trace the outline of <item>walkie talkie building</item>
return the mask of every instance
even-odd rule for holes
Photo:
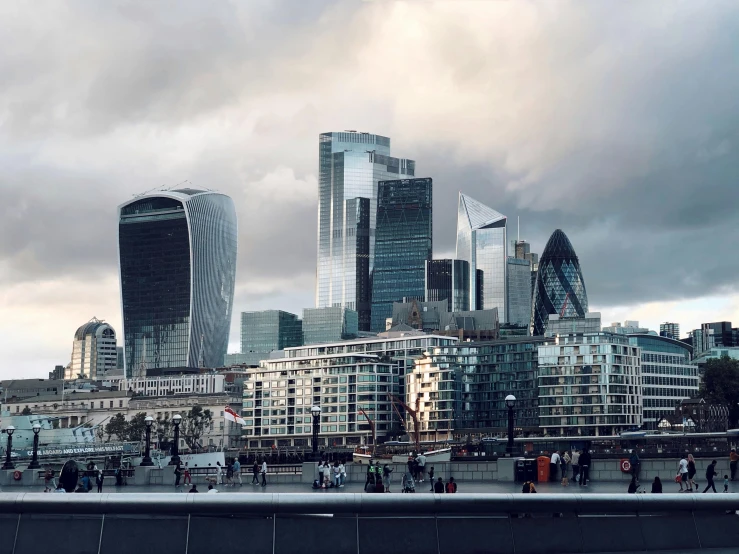
[[[128,377],[145,375],[147,369],[179,367],[216,367],[222,365],[227,349],[234,293],[237,249],[237,219],[233,202],[230,197],[220,193],[189,188],[147,193],[119,206],[118,246],[123,324],[125,372]]]

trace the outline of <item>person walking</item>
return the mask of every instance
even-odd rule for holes
[[[421,452],[417,457],[419,482],[423,482],[425,474],[426,456]]]
[[[266,459],[263,459],[261,466],[261,473],[262,481],[261,485],[262,487],[266,487],[267,483],[266,479],[267,469],[267,464]]]
[[[373,460],[370,460],[366,474],[366,481],[364,487],[366,491],[368,484],[374,484],[374,475],[375,469]],[[409,461],[409,470],[410,468],[410,459]]]
[[[181,467],[179,463],[175,464],[174,472],[175,481],[174,485],[177,489],[180,485],[181,471]]]
[[[339,465],[340,481],[339,487],[343,489],[346,478],[346,470],[344,462],[342,458]]]
[[[431,484],[430,492],[434,492],[434,467],[432,466],[429,471],[429,475],[428,473],[429,478],[430,486]]]
[[[256,459],[255,460],[252,469],[253,477],[252,481],[252,485],[259,485],[259,474],[260,468],[258,463]]]
[[[714,482],[714,478],[716,474],[715,468],[718,460],[713,460],[706,470],[706,474],[707,484],[703,492],[703,494],[707,492],[710,487],[715,494],[717,492],[715,486]]]
[[[216,484],[221,485],[222,483],[222,469],[223,469],[219,461],[217,461],[216,464]]]
[[[639,483],[640,463],[640,459],[635,448],[631,454],[629,460],[631,466],[631,470],[632,476],[634,476],[637,484]]]
[[[724,488],[723,492],[726,493],[730,492],[729,491],[728,489],[729,487],[729,479],[728,475],[724,475]]]
[[[457,491],[457,483],[455,482],[453,477],[450,477],[448,482],[446,485],[446,493],[456,493]]]
[[[698,486],[694,481],[694,477],[697,471],[696,468],[695,460],[692,454],[688,454],[688,480],[689,490],[691,491],[695,490],[697,493]]]
[[[662,493],[662,484],[660,478],[657,476],[655,476],[651,489],[651,493]]]
[[[550,472],[549,481],[557,481],[557,475],[558,467],[560,463],[560,455],[558,451],[555,451],[552,455],[550,459]]]
[[[678,472],[680,488],[680,491],[683,492],[683,483],[685,483],[685,491],[688,491],[688,460],[684,457],[679,461]]]
[[[588,450],[584,449],[579,458],[580,469],[580,473],[579,484],[583,486],[588,486],[589,476],[589,472],[591,460],[591,456]]]
[[[561,460],[561,473],[562,477],[561,482],[562,486],[568,486],[568,474],[569,476],[568,467],[569,463],[570,465],[571,459],[569,453],[564,450],[560,458]]]
[[[231,462],[227,461],[226,464],[226,486],[233,486],[233,466]]]
[[[184,471],[184,475],[183,484],[187,485],[188,484],[192,484],[192,480],[191,475],[189,469],[188,462],[185,462]]]
[[[96,473],[96,478],[97,492],[102,494],[104,476],[102,470],[98,470]]]
[[[241,488],[242,484],[241,467],[240,462],[237,457],[234,461],[232,469],[235,480],[236,480]],[[235,487],[235,482],[234,484]]]
[[[445,489],[442,477],[439,477],[437,481],[434,485],[433,492],[437,494],[445,493]]]
[[[383,474],[384,492],[390,493],[391,475],[393,470],[387,463],[383,467],[383,471],[382,476]]]
[[[730,476],[731,481],[734,481],[737,470],[737,466],[739,465],[739,454],[737,454],[736,449],[732,448],[729,455],[730,459],[730,472],[731,478]]]
[[[573,482],[577,483],[580,471],[579,458],[580,460],[580,452],[575,448],[572,453],[571,459],[572,471],[572,478]]]

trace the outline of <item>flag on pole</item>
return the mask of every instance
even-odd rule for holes
[[[226,406],[224,412],[224,418],[230,421],[235,422],[241,425],[245,425],[246,424],[245,420],[232,409],[228,406]]]

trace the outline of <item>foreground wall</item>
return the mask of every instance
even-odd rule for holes
[[[54,552],[60,554],[128,554],[132,552],[166,554],[232,553],[267,554],[378,554],[471,554],[475,553],[528,554],[545,552],[549,554],[678,551],[684,554],[722,547],[721,552],[734,552],[739,540],[739,518],[734,514],[739,505],[739,495],[470,495],[382,495],[352,494],[321,496],[310,494],[218,495],[170,494],[80,495],[0,494],[0,553],[25,554]]]

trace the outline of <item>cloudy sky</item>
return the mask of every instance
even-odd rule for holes
[[[314,302],[318,133],[354,129],[391,136],[393,155],[417,160],[417,175],[434,178],[434,246],[437,256],[453,254],[457,194],[461,190],[507,215],[511,234],[520,216],[522,236],[540,253],[554,228],[564,229],[580,257],[592,310],[601,310],[605,322],[634,318],[654,328],[663,320],[679,321],[684,332],[707,320],[739,320],[737,181],[739,177],[739,6],[735,1],[531,2],[355,2],[348,0],[251,0],[247,2],[104,2],[0,3],[0,377],[39,376],[69,361],[74,330],[94,315],[120,328],[119,287],[116,266],[116,206],[138,192],[184,182],[227,192],[236,202],[240,227],[236,311],[275,308],[299,312]],[[237,313],[233,316],[231,351],[238,349]]]

